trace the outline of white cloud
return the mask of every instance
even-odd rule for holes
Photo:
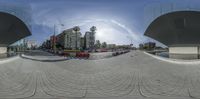
[[[131,38],[136,41],[141,42],[141,37],[137,34],[134,32],[129,28],[123,24],[120,23],[114,20],[111,20],[111,22],[119,26],[128,32],[130,35],[129,34],[130,38]]]
[[[116,29],[108,27],[106,28],[104,28],[97,30],[96,37],[96,39],[100,40],[101,42],[105,42],[104,41],[108,43],[109,44],[114,44],[112,43],[119,44],[129,44],[130,43],[128,39],[127,41],[127,39],[126,35],[125,35],[120,31]]]
[[[43,11],[37,15],[34,16],[35,20],[35,23],[40,24],[47,27],[52,28],[54,24],[57,25],[57,29],[56,27],[57,33],[59,33],[64,29],[71,28],[74,26],[78,26],[82,27],[92,25],[90,24],[98,25],[97,28],[101,33],[105,32],[108,34],[105,34],[110,36],[106,37],[108,36],[100,37],[96,37],[104,42],[104,40],[110,43],[125,43],[129,43],[130,39],[132,39],[134,44],[140,44],[138,43],[142,41],[140,34],[137,34],[131,29],[127,26],[113,19],[109,19],[95,18],[96,17],[90,18],[77,17],[69,18],[64,18],[65,15],[55,17],[55,15],[49,16],[48,16],[47,12],[48,14],[50,10],[47,9],[46,11]],[[65,26],[63,27],[58,24],[64,24]],[[88,26],[87,29],[88,30],[89,30]],[[109,37],[113,37],[112,39]],[[43,16],[43,18],[40,17]],[[126,37],[129,36],[129,38]],[[104,25],[107,24],[106,26]],[[110,29],[107,28],[109,27]],[[99,23],[101,24],[98,24]]]

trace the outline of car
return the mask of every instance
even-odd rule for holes
[[[76,57],[85,58],[89,58],[90,54],[87,52],[77,52],[76,55]]]

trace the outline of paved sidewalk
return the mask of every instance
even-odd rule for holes
[[[132,52],[115,57],[103,59],[104,60],[78,60],[74,59],[65,61],[49,62],[45,62],[19,58],[6,63],[0,64],[0,98],[43,98],[50,99],[48,98],[71,99],[181,99],[200,98],[200,64],[177,64],[169,63],[165,61],[159,60],[143,53],[139,51],[132,51]],[[43,58],[48,58],[49,56],[44,54],[41,54]],[[51,56],[52,58],[56,58],[56,56]]]

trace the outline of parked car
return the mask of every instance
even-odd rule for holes
[[[76,57],[85,58],[89,58],[90,54],[87,52],[78,52],[77,54],[76,52]]]

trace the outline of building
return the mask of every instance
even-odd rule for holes
[[[27,12],[31,12],[32,11],[27,11],[28,9],[28,7],[20,7],[20,5],[4,4],[0,4],[0,53],[7,53],[7,47],[12,44],[30,35],[31,35],[30,28],[30,21],[28,17],[25,16],[29,16],[31,15]]]
[[[156,47],[156,43],[154,42],[146,42],[148,43],[144,43],[143,49],[148,50],[154,50]]]
[[[8,52],[18,52],[25,51],[27,48],[27,40],[26,39],[22,39],[8,46],[7,49]]]
[[[64,40],[66,40],[65,35],[65,33],[63,32],[55,37],[57,38],[56,42],[56,45],[58,45],[64,49],[66,49],[67,44],[64,43],[68,43]]]
[[[131,45],[117,45],[116,48],[119,49],[130,49],[131,47]]]
[[[116,44],[107,44],[107,49],[115,49],[116,48]]]
[[[28,49],[36,49],[37,48],[37,44],[35,40],[27,40],[26,43]]]
[[[89,50],[93,50],[95,46],[95,32],[88,32],[90,31],[86,32],[84,37],[85,39],[85,48]]]
[[[175,11],[177,12],[173,12],[165,14],[159,17],[152,22],[149,26],[145,32],[145,35],[154,39],[160,42],[169,47],[169,56],[173,58],[181,58],[188,59],[195,58],[199,58],[200,54],[200,12],[196,11]]]
[[[56,47],[57,37],[53,35],[51,36],[50,37],[50,43],[51,49],[54,49]]]
[[[81,49],[81,43],[80,45],[81,41],[81,33],[80,32],[76,32],[72,29],[74,28],[70,28],[70,29],[65,30],[60,34],[56,36],[57,38],[57,45],[58,43],[61,47],[62,45],[64,49]]]
[[[82,50],[85,49],[85,41],[84,37],[81,37],[80,42],[80,46]]]

